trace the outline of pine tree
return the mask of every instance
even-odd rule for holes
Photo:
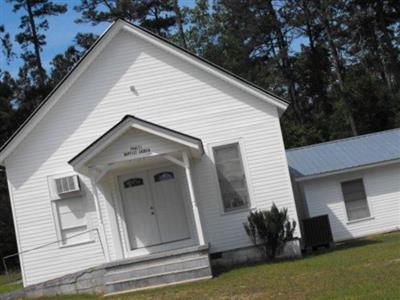
[[[181,10],[178,3],[178,0],[172,0],[173,9],[175,14],[175,21],[177,28],[179,39],[179,43],[181,47],[187,48],[186,40],[184,31],[183,27],[184,21]]]
[[[21,21],[19,27],[22,31],[15,36],[16,40],[21,46],[24,51],[22,55],[25,64],[25,68],[29,69],[30,75],[37,85],[42,88],[46,85],[46,72],[43,66],[41,55],[42,49],[46,42],[46,38],[42,31],[48,30],[49,26],[46,17],[65,13],[67,9],[66,5],[55,4],[48,0],[7,0],[13,4],[13,12],[22,11]]]
[[[176,19],[174,13],[174,8],[173,4],[170,0],[166,1],[162,0],[81,0],[80,4],[75,6],[74,9],[81,14],[81,17],[76,20],[79,23],[90,23],[94,25],[104,22],[111,22],[119,18],[132,22],[163,36],[167,36],[171,27],[175,25]]]
[[[186,37],[186,42],[188,49],[199,55],[205,57],[204,53],[207,48],[212,44],[213,34],[213,22],[214,20],[212,15],[210,12],[211,9],[207,0],[196,0],[196,5],[192,8],[186,9],[188,21],[188,28],[185,33]]]
[[[342,32],[346,32],[343,29],[343,13],[341,13],[343,8],[341,1],[322,0],[320,4],[319,2],[315,5],[316,15],[319,19],[321,27],[323,31],[327,49],[329,49],[334,71],[336,78],[339,92],[339,96],[342,102],[343,108],[343,113],[345,114],[352,133],[352,135],[358,135],[357,125],[354,116],[354,112],[352,108],[352,101],[353,101],[351,92],[347,89],[345,84],[346,68],[344,63],[344,59],[341,54],[341,39],[338,39],[338,35],[340,36]]]
[[[13,223],[12,215],[8,193],[5,170],[0,167],[0,257],[15,253],[17,249]],[[16,88],[15,82],[9,73],[0,71],[1,76],[0,79],[0,144],[3,144],[11,135],[16,129],[15,114],[12,103],[14,96],[14,92]]]
[[[52,86],[56,86],[63,78],[73,67],[85,53],[94,43],[98,37],[98,36],[89,33],[78,33],[74,40],[74,44],[68,47],[67,49],[63,54],[59,54],[54,57],[51,63],[52,66],[50,80]]]
[[[10,38],[10,34],[7,32],[6,31],[4,25],[0,25],[0,46],[3,54],[8,64],[15,55],[15,53],[13,53],[12,44]]]

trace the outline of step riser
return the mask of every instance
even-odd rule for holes
[[[181,254],[176,256],[166,257],[161,258],[152,260],[140,262],[135,262],[128,264],[112,267],[108,267],[106,270],[109,275],[116,273],[130,272],[130,271],[143,269],[146,268],[150,268],[157,265],[164,264],[173,263],[177,261],[182,261],[194,259],[200,259],[206,257],[208,257],[208,253],[201,252],[193,253]]]
[[[198,278],[203,278],[211,276],[211,271],[210,267],[194,270],[184,271],[177,273],[164,275],[155,277],[145,278],[116,283],[109,285],[105,286],[105,294],[114,293],[129,290],[140,289],[146,287],[156,286],[171,283],[190,280]]]
[[[150,276],[163,273],[176,271],[180,271],[186,269],[190,269],[198,267],[205,267],[209,266],[209,261],[208,256],[201,257],[189,260],[178,259],[178,260],[167,262],[160,262],[157,264],[153,264],[146,267],[139,268],[135,266],[132,269],[128,270],[106,274],[105,279],[106,284],[114,281],[118,281],[128,279],[134,279],[139,277]]]

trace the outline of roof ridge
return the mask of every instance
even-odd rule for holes
[[[146,28],[135,24],[123,18],[119,17],[118,16],[117,20],[121,21],[137,29],[138,30],[150,35],[166,43],[171,46],[184,52],[202,61],[223,72],[245,83],[262,92],[286,104],[291,104],[291,102],[284,98],[275,94],[275,93],[270,91],[247,79],[239,75],[238,75],[231,71],[197,54],[189,49],[182,47],[168,39],[162,36],[157,34]]]
[[[287,149],[286,148],[286,152],[293,152],[299,150],[301,150],[307,148],[312,148],[329,144],[337,143],[346,141],[358,139],[363,138],[374,135],[378,135],[383,133],[393,131],[400,130],[400,126],[399,128],[396,128],[385,130],[369,133],[355,136],[347,137],[348,138],[337,139],[329,141],[304,146]]]

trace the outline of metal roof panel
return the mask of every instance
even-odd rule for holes
[[[298,177],[310,176],[320,174],[373,164],[386,161],[400,159],[400,128],[369,134],[318,144],[297,148],[290,149],[286,151],[289,166],[294,175]]]

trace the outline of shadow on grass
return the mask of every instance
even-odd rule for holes
[[[247,262],[239,263],[234,265],[226,266],[213,266],[212,269],[213,277],[217,277],[225,273],[226,273],[239,269],[248,267],[252,267],[262,265],[273,265],[285,262],[299,261],[303,258],[301,257],[297,258],[278,258],[274,260],[269,260],[267,259],[263,260],[259,260],[252,262]]]
[[[354,248],[362,247],[375,244],[379,244],[383,242],[384,241],[379,240],[369,239],[354,239],[356,240],[351,240],[338,243],[336,243],[333,247],[329,248],[319,247],[321,248],[315,249],[314,249],[312,253],[303,253],[303,258],[309,258],[326,254],[339,251],[348,250]]]
[[[231,266],[213,266],[212,268],[214,277],[217,277],[225,273],[238,269],[245,267],[251,267],[261,265],[272,265],[287,262],[297,261],[327,254],[339,251],[348,250],[353,248],[362,247],[375,244],[379,244],[383,242],[382,240],[368,239],[363,238],[341,242],[330,248],[321,247],[315,250],[311,253],[303,253],[301,258],[292,258],[288,259],[280,258],[273,260],[260,260],[253,262],[249,262],[238,264]]]

